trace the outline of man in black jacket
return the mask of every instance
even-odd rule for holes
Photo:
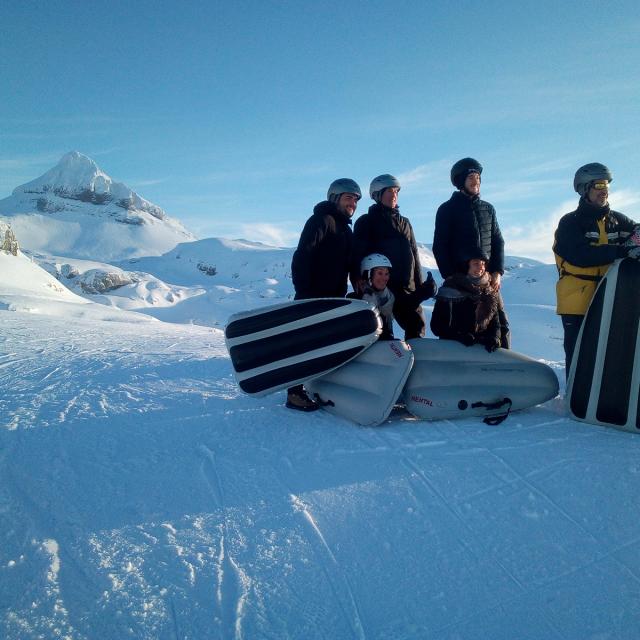
[[[319,203],[314,207],[313,214],[304,225],[297,248],[293,255],[291,268],[296,300],[313,298],[344,297],[347,292],[349,270],[351,262],[352,242],[351,219],[356,210],[358,201],[361,197],[361,192],[357,182],[347,178],[340,178],[331,183],[327,195],[327,200]],[[312,411],[319,408],[318,404],[309,398],[302,384],[288,389],[286,407],[303,411]]]
[[[621,213],[611,210],[608,201],[610,182],[614,179],[608,167],[600,163],[588,163],[577,170],[574,179],[574,189],[580,196],[578,208],[562,217],[555,232],[553,249],[559,276],[556,288],[557,312],[561,317],[564,331],[565,375],[568,378],[579,331],[598,283],[606,273],[613,261],[627,256],[638,257],[638,250],[633,243],[627,245],[634,231],[635,222]]]
[[[365,283],[361,278],[360,269],[361,260],[367,255],[377,253],[386,256],[393,266],[388,286],[395,297],[393,316],[405,332],[405,339],[425,336],[425,321],[421,306],[410,302],[416,296],[410,296],[423,282],[417,246],[412,226],[407,218],[400,215],[397,203],[400,186],[398,179],[388,173],[375,177],[370,186],[370,196],[376,202],[369,209],[367,213],[359,217],[354,226],[354,246],[351,276],[355,291],[361,294]]]
[[[472,158],[463,158],[454,164],[451,170],[451,182],[459,190],[452,194],[451,198],[440,206],[437,211],[433,244],[433,251],[441,276],[446,279],[461,269],[467,257],[475,252],[480,251],[487,256],[488,261],[487,268],[494,291],[499,292],[501,285],[501,278],[504,273],[504,241],[498,224],[494,207],[489,203],[480,199],[480,191],[482,167],[478,161]],[[499,311],[501,327],[502,347],[510,348],[510,333],[502,299],[499,294]]]

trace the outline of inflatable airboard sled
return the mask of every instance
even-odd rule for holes
[[[566,396],[571,416],[577,420],[614,427],[640,434],[640,400],[639,396],[640,378],[638,335],[640,315],[640,262],[627,257],[614,263],[599,284],[584,319],[578,338],[569,377]]]
[[[530,407],[546,401],[558,395],[558,378],[550,367],[512,350],[499,349],[492,353],[487,352],[481,345],[467,347],[456,341],[450,340],[418,339],[408,341],[415,357],[413,368],[405,386],[404,395],[407,410],[419,418],[430,420],[481,417],[487,422],[496,424],[511,411]]]
[[[367,426],[378,425],[386,420],[394,406],[410,373],[414,358],[412,351],[404,342],[393,340],[377,342],[351,361],[328,374],[310,381],[305,385],[310,395],[320,403],[321,407],[333,414],[350,419],[358,424]]]
[[[326,298],[294,301],[261,308],[232,315],[225,329],[225,340],[237,381],[241,389],[248,394],[260,396],[295,385],[324,374],[342,365],[358,355],[376,340],[381,330],[379,315],[375,308],[363,301],[341,298]]]

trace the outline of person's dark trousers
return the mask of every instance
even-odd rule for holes
[[[393,308],[393,314],[396,321],[405,332],[404,339],[407,340],[425,336],[426,326],[424,314],[421,306],[414,308],[410,308],[398,303],[398,298]]]
[[[565,368],[565,378],[568,379],[577,339],[584,316],[583,315],[567,314],[562,314],[561,318],[563,326],[564,334]]]
[[[506,349],[511,349],[511,336],[509,323],[504,306],[503,299],[501,293],[498,293],[498,316],[501,334],[500,335],[500,347]]]

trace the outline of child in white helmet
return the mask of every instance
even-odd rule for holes
[[[394,340],[393,323],[394,318],[393,311],[397,299],[387,286],[390,276],[391,262],[387,257],[381,254],[371,254],[364,257],[361,263],[361,274],[366,283],[363,290],[362,299],[377,307],[381,317],[383,325],[382,332],[379,339],[384,340]],[[403,303],[417,306],[426,299],[433,297],[437,291],[437,287],[431,273],[429,271],[426,281],[420,285],[415,291],[403,297]]]

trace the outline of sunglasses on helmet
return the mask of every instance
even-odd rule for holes
[[[608,190],[610,184],[606,181],[593,181],[590,186],[594,189],[597,190]]]

